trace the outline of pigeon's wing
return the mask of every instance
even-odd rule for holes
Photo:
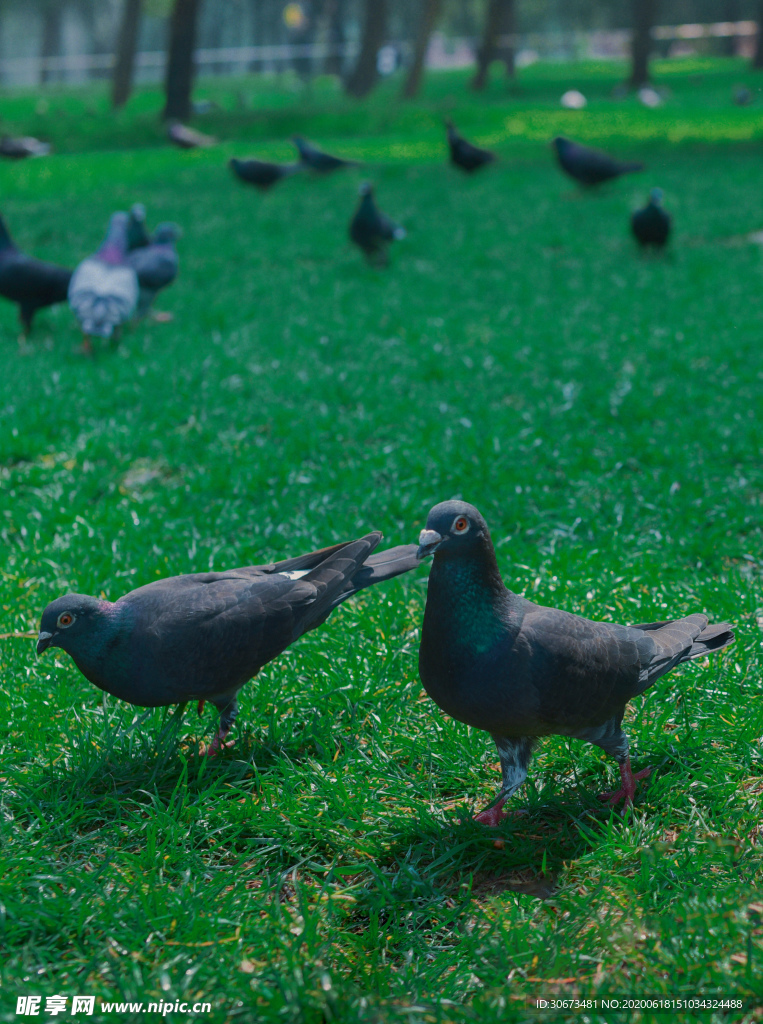
[[[0,294],[18,303],[24,307],[34,309],[66,300],[69,283],[72,275],[72,270],[31,258],[19,253],[14,253],[14,258],[0,262]]]

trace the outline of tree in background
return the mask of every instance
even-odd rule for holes
[[[128,100],[132,90],[135,60],[140,22],[142,0],[123,0],[122,14],[116,50],[116,59],[112,82],[112,105],[115,109],[124,105]]]
[[[632,17],[631,64],[631,72],[629,83],[633,88],[639,88],[646,84],[650,81],[649,72],[649,60],[652,43],[652,30],[656,17],[657,0],[633,0]]]
[[[323,15],[326,22],[326,40],[328,51],[324,66],[324,73],[341,77],[343,65],[342,50],[345,43],[345,36],[344,25],[346,17],[346,0],[324,0]]]
[[[409,98],[415,97],[419,91],[423,74],[424,65],[431,35],[442,11],[443,0],[423,0],[423,8],[420,22],[415,42],[413,59],[406,79],[403,91],[404,97]]]
[[[757,19],[757,33],[752,63],[753,69],[763,69],[763,0],[759,0],[758,4]]]
[[[512,37],[515,29],[515,0],[488,0],[488,4],[481,43],[477,53],[477,69],[471,84],[473,89],[480,90],[485,86],[490,65],[493,60],[500,59],[505,63],[507,77],[513,77],[515,72],[514,63],[514,49],[512,41],[501,41],[506,37]]]
[[[42,38],[40,55],[43,60],[61,55],[63,38],[62,34],[64,9],[63,4],[56,0],[43,0],[40,6],[42,18]],[[40,67],[40,84],[43,85],[51,82],[56,75],[42,63]]]
[[[191,96],[194,73],[194,54],[198,16],[201,0],[175,0],[170,17],[168,53],[165,82],[165,93],[166,99],[163,115],[165,119],[185,120],[191,115]]]
[[[360,99],[370,93],[378,80],[377,55],[386,38],[388,18],[388,0],[365,0],[364,20],[360,51],[354,70],[345,83],[345,90],[348,94]]]

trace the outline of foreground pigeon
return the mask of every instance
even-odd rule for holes
[[[241,180],[258,188],[264,192],[280,181],[304,169],[304,164],[296,163],[284,165],[256,160],[242,160],[235,158],[230,158],[229,165],[234,174]]]
[[[347,160],[330,155],[316,148],[299,135],[294,135],[293,141],[298,150],[301,162],[308,168],[319,173],[327,173],[342,168],[359,166],[357,162]]]
[[[401,226],[396,224],[378,210],[374,200],[372,186],[368,183],[363,183],[360,188],[361,199],[358,208],[349,225],[349,235],[353,242],[361,248],[370,262],[379,265],[385,265],[387,258],[387,247],[391,241],[405,237],[407,231]]]
[[[644,165],[636,162],[620,162],[603,153],[574,142],[564,137],[557,137],[552,140],[560,166],[564,172],[584,186],[593,186],[618,177],[623,174],[643,170]]]
[[[13,243],[3,219],[0,216],[0,295],[18,304],[23,336],[27,336],[31,330],[34,313],[39,309],[66,300],[68,288],[72,273],[70,269],[32,258],[19,251]]]
[[[474,172],[487,164],[495,161],[495,155],[489,151],[478,147],[469,142],[457,133],[452,121],[446,120],[447,140],[450,151],[451,162],[468,173]]]
[[[249,679],[302,635],[323,623],[334,608],[362,589],[411,570],[418,564],[416,545],[404,545],[371,555],[383,535],[375,531],[355,541],[344,543],[273,564],[160,579],[129,593],[115,602],[71,593],[54,600],[43,612],[37,648],[39,654],[53,645],[69,653],[82,673],[99,688],[137,706],[156,707],[198,700],[200,713],[206,700],[214,704],[220,712],[219,730],[207,753],[218,752],[237,715],[237,693]]]
[[[505,816],[502,806],[524,781],[535,740],[549,734],[571,736],[595,744],[617,759],[623,784],[617,792],[603,795],[613,803],[624,798],[628,807],[633,801],[636,779],[646,776],[651,769],[632,774],[628,740],[621,727],[626,704],[681,662],[708,654],[732,643],[735,637],[729,624],[708,625],[707,615],[697,613],[682,619],[631,626],[592,621],[557,609],[542,607],[509,591],[501,578],[487,525],[477,509],[463,501],[447,501],[433,507],[419,539],[419,557],[435,556],[429,580],[419,658],[420,677],[428,694],[451,717],[491,733],[499,752],[503,782],[498,798],[475,819],[493,826]]]
[[[91,351],[91,335],[109,338],[130,318],[136,307],[139,289],[136,271],[126,263],[128,215],[122,211],[112,215],[107,235],[100,249],[77,266],[71,278],[68,291],[69,304],[79,321],[83,332],[85,351]]]
[[[15,160],[49,155],[51,151],[51,145],[33,137],[13,137],[5,135],[0,138],[0,156]]]
[[[177,276],[179,263],[174,243],[181,235],[181,229],[174,223],[166,222],[157,226],[149,240],[149,244],[137,247],[128,252],[126,259],[127,264],[134,269],[138,279],[139,291],[138,301],[134,316],[138,320],[147,314],[158,292],[171,284]],[[154,313],[155,318],[162,321],[172,319],[172,315],[167,313]]]
[[[661,189],[655,188],[651,190],[649,203],[643,208],[634,212],[631,218],[631,227],[634,235],[639,244],[643,247],[663,248],[668,240],[671,227],[671,217],[664,209],[662,205],[663,194]]]

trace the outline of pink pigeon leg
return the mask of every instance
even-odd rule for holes
[[[647,777],[651,774],[652,768],[648,767],[635,774],[632,772],[629,755],[620,765],[621,780],[622,784],[620,790],[606,792],[599,794],[599,798],[613,806],[624,799],[626,808],[632,805],[636,790],[636,781]]]

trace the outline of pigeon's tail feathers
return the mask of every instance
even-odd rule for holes
[[[728,646],[734,642],[735,636],[732,625],[728,623],[709,624],[697,637],[687,655],[687,659],[692,659],[704,656]]]
[[[374,554],[367,558],[362,566],[354,576],[352,581],[355,592],[375,584],[398,576],[420,565],[420,561],[417,556],[418,546],[413,544],[396,546]]]
[[[259,567],[264,571],[276,573],[311,571],[325,562],[336,553],[348,547],[348,542],[342,542],[331,546],[265,566]],[[380,541],[383,535],[378,530],[362,539],[375,538],[374,548]]]

